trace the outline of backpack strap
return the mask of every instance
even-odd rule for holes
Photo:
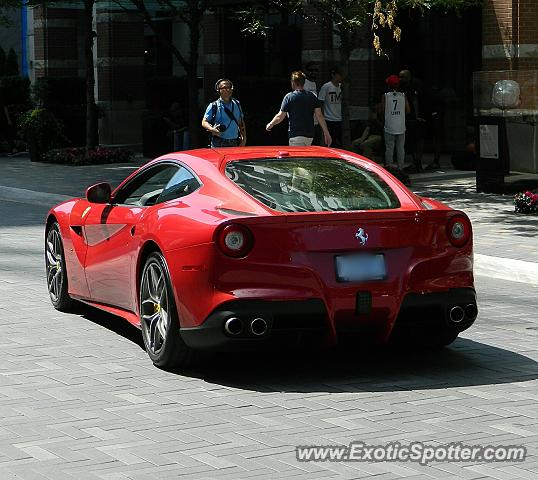
[[[233,105],[237,104],[240,114],[242,118],[243,114],[239,101],[233,99],[231,100],[232,106],[232,112],[224,106],[223,109],[226,114],[231,122],[235,122],[239,129],[239,124],[233,113]]]
[[[217,101],[213,101],[211,105],[211,120],[209,123],[212,125],[214,125],[216,119],[217,111],[218,108]]]

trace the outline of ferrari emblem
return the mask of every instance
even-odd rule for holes
[[[356,239],[360,241],[361,246],[364,246],[366,243],[368,239],[368,235],[365,231],[364,229],[359,227],[355,235]]]

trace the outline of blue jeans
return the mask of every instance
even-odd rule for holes
[[[211,142],[211,147],[215,148],[224,147],[234,147],[239,145],[239,140],[238,138],[234,139],[225,139],[215,136],[213,136]]]

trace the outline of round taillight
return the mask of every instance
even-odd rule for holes
[[[253,239],[250,230],[245,226],[237,224],[232,224],[226,226],[219,231],[217,239],[217,243],[221,251],[226,255],[232,257],[244,257],[249,253],[253,245]]]
[[[471,226],[470,222],[467,217],[461,215],[457,215],[450,219],[447,225],[447,234],[450,241],[454,246],[460,247],[465,245],[469,241],[471,234]]]

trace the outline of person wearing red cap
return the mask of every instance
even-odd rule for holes
[[[404,93],[397,91],[400,83],[399,77],[395,75],[390,75],[385,81],[389,91],[382,96],[381,105],[384,118],[385,160],[387,166],[394,166],[394,152],[396,149],[397,165],[399,169],[404,169],[405,149],[405,114],[410,111],[410,107]]]

